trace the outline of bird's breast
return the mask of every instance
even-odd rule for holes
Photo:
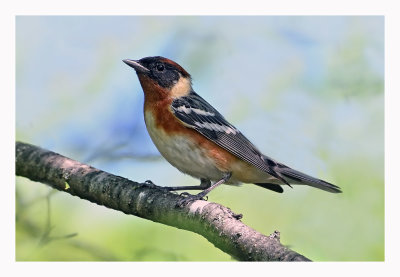
[[[182,172],[197,178],[204,178],[212,180],[220,180],[223,176],[223,172],[222,168],[219,168],[214,157],[210,156],[207,147],[203,147],[206,143],[206,139],[197,137],[197,133],[195,130],[189,129],[183,126],[175,126],[170,122],[162,127],[160,127],[155,116],[152,112],[145,112],[145,121],[148,132],[154,144],[165,159],[172,165]]]

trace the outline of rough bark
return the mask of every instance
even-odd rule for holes
[[[48,185],[56,189],[122,212],[178,228],[198,233],[204,237],[218,248],[235,258],[244,261],[308,261],[310,260],[282,245],[279,240],[279,235],[277,231],[268,237],[243,224],[240,220],[241,216],[234,213],[228,208],[215,203],[200,200],[192,202],[185,207],[177,207],[176,203],[180,200],[182,196],[168,192],[150,183],[138,183],[119,176],[116,176],[33,145],[20,142],[16,142],[16,175],[25,177]]]

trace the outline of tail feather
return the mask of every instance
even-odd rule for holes
[[[278,165],[281,165],[274,169],[275,170],[282,174],[283,176],[287,178],[289,183],[302,184],[308,185],[323,190],[334,193],[342,193],[341,189],[337,186],[328,182],[313,177],[288,167],[281,164]]]
[[[268,173],[276,178],[280,181],[290,186],[290,183],[295,184],[302,184],[311,186],[323,190],[334,193],[342,193],[341,189],[337,186],[322,180],[313,177],[291,168],[268,157],[269,156],[262,155],[262,158],[266,163],[269,167],[270,171]],[[256,185],[275,191],[279,192],[283,192],[283,189],[278,185],[267,183],[257,183]]]

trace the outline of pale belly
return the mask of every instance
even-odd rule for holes
[[[152,116],[147,114],[145,118],[147,129],[152,140],[163,157],[171,164],[179,170],[194,177],[207,179],[215,181],[223,178],[224,172],[220,171],[216,166],[214,160],[210,158],[206,155],[205,151],[198,147],[196,142],[191,141],[184,136],[178,135],[170,137],[165,135],[164,131],[159,129],[154,128],[154,120]]]

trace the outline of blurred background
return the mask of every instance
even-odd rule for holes
[[[384,261],[384,16],[213,16],[17,16],[16,21],[16,139],[40,146],[114,174],[140,182],[150,179],[157,185],[197,185],[199,181],[181,173],[162,158],[148,136],[143,119],[143,93],[134,71],[123,63],[122,59],[139,59],[146,56],[160,55],[176,61],[192,75],[194,89],[216,108],[266,154],[292,167],[340,186],[344,194],[332,194],[308,187],[296,186],[281,195],[246,183],[240,187],[222,186],[210,193],[209,200],[230,207],[233,211],[244,215],[242,222],[267,235],[278,229],[281,233],[281,242],[309,258],[318,261]],[[199,235],[114,211],[16,176],[16,260],[87,261],[131,260],[140,261],[232,261],[231,257],[218,249]]]

